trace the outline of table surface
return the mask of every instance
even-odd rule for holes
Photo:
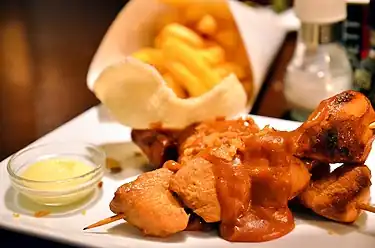
[[[118,12],[124,5],[126,1],[114,0],[110,1],[92,0],[89,5],[84,1],[42,1],[2,0],[0,4],[0,130],[0,161],[6,157],[98,103],[95,97],[86,87],[86,75],[89,64],[104,34]],[[280,51],[272,66],[252,112],[254,114],[282,118],[287,110],[287,105],[282,93],[285,68],[293,54],[296,37],[296,33],[289,33]],[[7,247],[33,243],[38,247],[67,247],[55,243],[21,235],[0,229],[1,247]]]

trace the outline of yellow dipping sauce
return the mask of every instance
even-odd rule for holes
[[[91,179],[91,176],[87,176],[70,180],[72,178],[82,176],[93,170],[93,167],[81,161],[61,158],[52,158],[50,159],[40,160],[28,166],[20,176],[25,179],[36,181],[39,182],[24,182],[24,186],[33,190],[38,190],[51,192],[56,191],[56,193],[65,192],[79,188],[79,186],[87,182]],[[37,195],[35,194],[27,196],[40,203],[50,205],[65,205],[79,200],[86,196],[91,192],[93,188],[89,188],[70,194],[59,194],[55,195],[51,194],[48,195],[44,194]],[[66,180],[65,182],[60,180]]]
[[[35,163],[31,165],[23,172],[21,176],[26,179],[38,181],[50,181],[65,180],[71,178],[80,176],[85,174],[91,171],[93,167],[88,165],[85,163],[80,161],[67,159],[55,158],[50,159],[42,160]]]

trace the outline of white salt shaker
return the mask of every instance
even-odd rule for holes
[[[308,116],[318,105],[320,101],[341,92],[352,88],[352,69],[345,49],[339,42],[343,32],[342,27],[342,21],[346,19],[346,0],[294,0],[294,9],[301,22],[301,27],[298,34],[298,39],[295,51],[292,59],[287,68],[285,79],[284,95],[291,108],[291,117],[296,120],[301,121],[306,120]]]

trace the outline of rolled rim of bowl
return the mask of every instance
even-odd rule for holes
[[[87,177],[87,176],[94,175],[103,170],[103,164],[94,164],[96,165],[93,169],[86,173],[78,176],[65,179],[61,180],[43,181],[33,180],[29,179],[19,176],[15,173],[11,167],[14,162],[19,156],[37,148],[41,148],[61,144],[70,144],[81,145],[84,147],[88,147],[96,151],[102,159],[104,163],[106,155],[103,149],[91,143],[83,142],[68,141],[66,142],[52,142],[35,145],[30,146],[23,149],[17,152],[11,156],[7,164],[7,170],[12,179],[15,179],[21,181],[32,183],[42,184],[59,183],[64,183],[76,180]]]

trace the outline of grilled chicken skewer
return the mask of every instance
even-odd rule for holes
[[[294,131],[294,141],[296,145],[295,155],[302,158],[307,158],[329,163],[364,163],[371,149],[372,142],[374,139],[374,132],[369,125],[375,121],[375,112],[369,100],[361,93],[354,91],[346,91],[322,101],[316,109],[302,125]]]
[[[374,134],[375,124],[375,112],[369,100],[361,93],[354,91],[345,91],[321,102],[315,111],[309,116],[308,120],[295,130],[289,133],[294,145],[294,155],[304,159],[306,158],[316,160],[327,163],[364,163],[371,149],[372,142],[375,138]],[[230,131],[246,134],[257,132],[259,130],[251,119],[244,121],[242,127],[232,129],[227,124],[228,120],[222,120],[206,122],[197,129],[189,127],[184,130],[171,132],[160,129],[140,130],[132,130],[132,139],[141,149],[149,159],[150,163],[157,168],[162,166],[165,161],[170,160],[175,160],[175,155],[172,151],[178,151],[179,161],[184,160],[184,155],[192,150],[184,144],[189,143],[194,143],[189,140],[195,139],[196,148],[203,148],[198,146],[204,137],[214,132],[219,133]],[[200,132],[200,128],[206,128],[205,132]],[[197,136],[197,131],[202,136]]]
[[[368,101],[362,94],[352,91],[347,91],[323,101],[307,121],[296,130],[291,132],[282,132],[268,129],[262,139],[262,131],[255,136],[272,146],[280,143],[283,139],[288,148],[288,155],[294,154],[296,157],[314,159],[325,163],[345,162],[361,163],[365,161],[371,148],[371,144],[374,137],[371,124],[375,119],[375,113]],[[358,165],[345,165],[329,175],[324,173],[321,179],[313,178],[312,182],[299,198],[303,204],[322,216],[341,222],[353,222],[362,210],[373,210],[372,206],[368,206],[368,200],[371,175],[367,167]],[[140,130],[132,132],[132,137],[139,146],[151,146],[142,149],[150,159],[150,161],[156,161],[156,166],[160,166],[169,159],[163,149],[163,144],[178,150],[180,166],[165,166],[164,170],[169,167],[176,168],[177,173],[187,166],[188,162],[206,148],[214,146],[217,142],[212,142],[210,137],[218,136],[217,141],[222,144],[234,138],[241,140],[242,136],[253,135],[260,130],[249,121],[245,121],[239,129],[226,126],[227,121],[220,120],[224,128],[217,128],[215,122],[200,124],[172,135],[171,141],[167,141],[169,136],[164,133],[161,142],[155,136],[150,141],[144,142],[136,136],[148,131],[146,137],[152,137],[149,132],[154,130]],[[188,221],[187,213],[180,212],[182,206],[175,200],[173,210],[179,220],[175,227],[172,223],[167,223],[167,217],[155,221],[153,216],[143,217],[151,211],[144,211],[148,201],[140,203],[135,192],[143,187],[121,186],[128,190],[118,190],[111,204],[111,209],[116,215],[88,227],[87,229],[115,221],[125,216],[127,221],[136,226],[146,234],[157,236],[166,236],[185,229]],[[167,187],[163,187],[164,194],[171,196],[165,199],[171,200],[173,196],[167,189]],[[158,152],[154,153],[151,147],[155,143],[158,147]],[[146,187],[146,192],[154,191],[154,187]],[[353,184],[347,183],[357,176],[362,179],[355,179]],[[336,194],[332,198],[327,190],[330,190]],[[132,214],[139,215],[141,219],[132,218]],[[159,205],[158,209],[169,209],[165,206]],[[267,148],[262,145],[260,149],[272,150]],[[152,222],[148,224],[148,219]],[[248,128],[249,124],[252,129]]]
[[[371,175],[368,168],[363,165],[349,165],[341,166],[331,173],[326,173],[326,165],[319,164],[320,168],[314,167],[320,170],[313,172],[312,180],[307,189],[298,196],[303,205],[311,209],[318,214],[327,218],[340,222],[350,223],[356,220],[360,214],[362,210],[375,213],[375,207],[368,204],[369,188],[371,184]],[[125,214],[121,213],[99,221],[84,228],[86,230],[108,224],[126,218]],[[333,195],[337,197],[332,197]]]
[[[369,205],[371,178],[371,173],[367,166],[359,164],[353,165],[343,165],[337,168],[331,173],[323,173],[317,178],[313,178],[310,182],[309,186],[298,196],[301,202],[305,207],[309,208],[319,215],[338,222],[350,223],[356,220],[363,210],[374,212],[375,208],[370,206]],[[322,168],[323,172],[326,168]]]

